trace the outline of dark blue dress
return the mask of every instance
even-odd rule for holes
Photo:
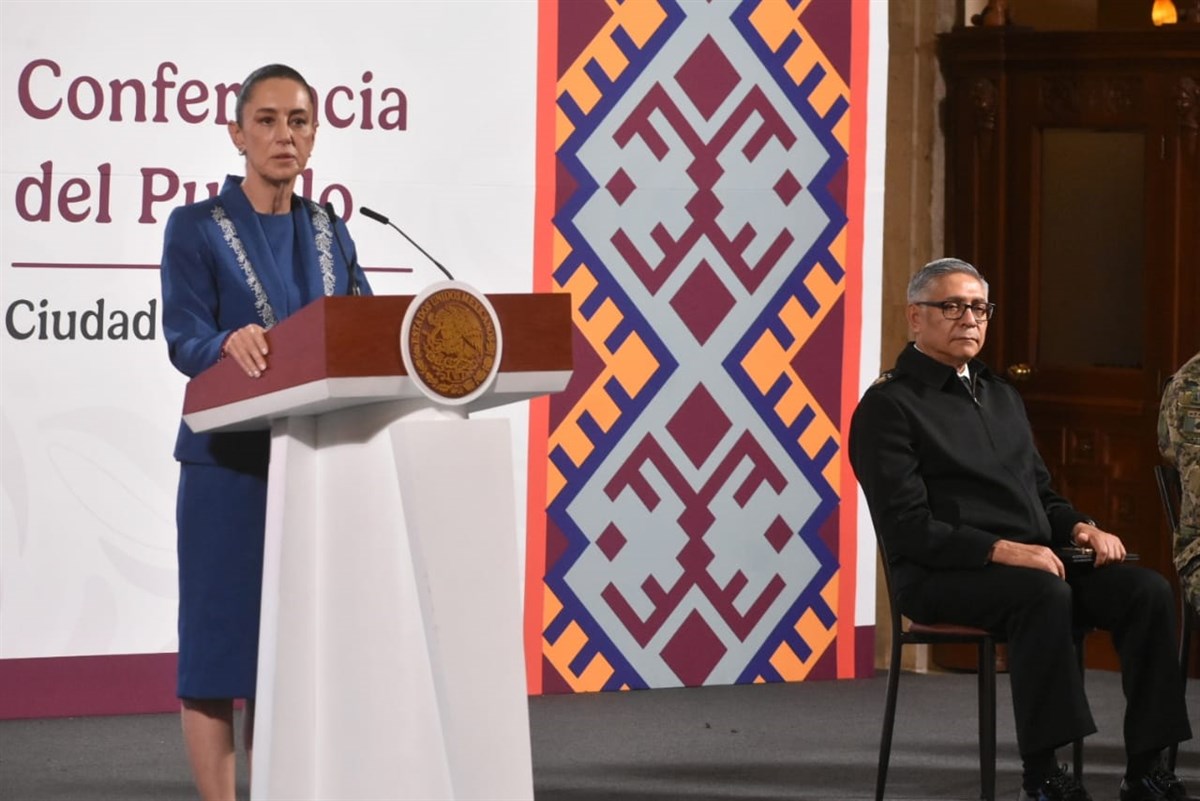
[[[347,265],[333,239],[333,224],[350,260],[355,260],[353,243],[340,220],[335,224],[317,204],[294,197],[291,215],[257,215],[242,191],[240,178],[228,177],[219,197],[175,209],[167,223],[161,269],[164,333],[173,365],[191,378],[216,362],[227,335],[251,322],[269,328],[319,296],[347,293]],[[255,691],[269,444],[269,432],[197,434],[181,422],[174,453],[181,466],[176,515],[179,570],[179,652],[178,695],[183,698],[254,698]]]

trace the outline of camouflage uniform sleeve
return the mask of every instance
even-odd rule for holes
[[[1158,448],[1164,460],[1173,467],[1176,463],[1176,455],[1172,437],[1172,431],[1171,420],[1177,392],[1177,385],[1173,377],[1166,385],[1162,396],[1157,426],[1157,434]]]
[[[1176,375],[1163,394],[1159,423],[1159,448],[1165,458],[1176,466],[1181,477],[1182,493],[1179,524],[1174,537],[1173,561],[1180,577],[1181,584],[1192,606],[1200,613],[1200,354],[1196,354]]]

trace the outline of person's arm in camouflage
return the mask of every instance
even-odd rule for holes
[[[1174,537],[1173,560],[1178,572],[1182,588],[1192,606],[1200,613],[1200,352],[1177,372],[1164,391],[1160,409],[1158,432],[1159,449],[1165,459],[1176,467],[1181,477],[1182,492],[1179,524]]]

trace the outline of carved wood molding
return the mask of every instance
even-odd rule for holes
[[[1132,122],[1139,116],[1143,106],[1144,86],[1139,77],[1066,75],[1040,77],[1038,86],[1039,110],[1044,117],[1061,122],[1080,122],[1085,120],[1102,123],[1115,123]]]
[[[1190,76],[1182,76],[1177,81],[1173,91],[1174,101],[1177,112],[1181,141],[1189,156],[1195,155],[1197,135],[1200,131],[1200,82]]]
[[[980,150],[982,155],[990,154],[997,115],[997,97],[998,93],[995,81],[985,77],[977,77],[972,81],[969,91],[970,103],[974,113],[976,128],[976,133],[980,141]]]

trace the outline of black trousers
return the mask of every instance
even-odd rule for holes
[[[1125,699],[1124,738],[1127,755],[1161,749],[1191,737],[1175,644],[1175,601],[1169,584],[1158,572],[1123,563],[1069,573],[1067,582],[1045,571],[990,563],[981,569],[936,571],[905,592],[901,602],[904,614],[917,622],[943,622],[980,627],[1007,634],[1008,660],[1019,752],[1024,755],[1055,748],[1097,731],[1079,675],[1072,637],[1073,625],[1083,625],[1109,631],[1120,660]]]

